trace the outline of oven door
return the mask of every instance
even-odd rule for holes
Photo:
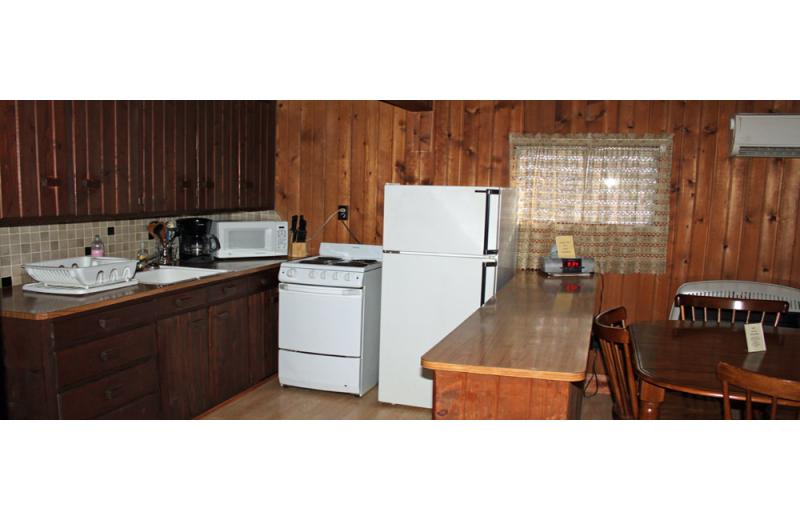
[[[337,288],[281,283],[279,287],[279,348],[285,350],[339,356],[357,357],[361,356],[364,289]]]

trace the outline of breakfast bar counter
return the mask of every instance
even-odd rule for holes
[[[524,271],[519,273],[488,302],[473,314],[422,357],[422,366],[434,372],[433,418],[438,419],[577,419],[580,415],[583,382],[585,378],[597,286],[595,277],[567,276],[549,277],[537,271]]]

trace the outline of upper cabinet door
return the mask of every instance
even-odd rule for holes
[[[275,101],[4,101],[0,100],[0,189],[3,195],[0,213],[3,225],[15,225],[157,215],[161,216],[223,211],[274,209],[274,167]]]

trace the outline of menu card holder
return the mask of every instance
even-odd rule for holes
[[[766,351],[766,347],[763,332],[762,323],[744,324],[744,326],[748,353]]]

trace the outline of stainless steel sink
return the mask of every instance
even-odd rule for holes
[[[140,284],[157,285],[169,285],[218,275],[226,273],[231,271],[220,269],[213,269],[189,267],[177,266],[161,266],[157,269],[137,272],[134,277]]]

